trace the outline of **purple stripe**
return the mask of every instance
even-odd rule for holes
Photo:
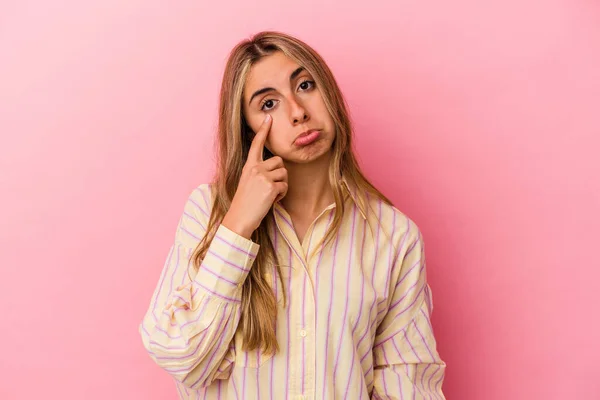
[[[184,304],[185,306],[189,307],[191,298],[189,299],[182,297],[179,293],[183,292],[182,290],[181,292],[177,292],[172,296],[173,300],[177,299],[181,300]],[[191,296],[192,298],[197,294],[198,290],[197,287],[192,294]],[[189,287],[186,289],[189,295]],[[178,309],[183,307],[177,307]]]
[[[215,296],[223,299],[229,301],[236,303],[241,303],[241,300],[223,295],[219,293],[214,291],[209,288],[198,282],[196,282],[197,285],[201,287],[208,292]]]
[[[173,293],[173,284],[174,278],[179,268],[180,259],[179,255],[179,251],[177,251],[176,258],[176,262],[175,267],[173,270],[173,274],[172,272],[169,284],[170,283],[169,288],[170,286],[169,293]]]
[[[244,397],[246,393],[246,377],[247,373],[245,369],[243,372],[242,379],[242,393]],[[245,352],[244,355],[244,365],[248,366],[248,352]]]
[[[222,347],[222,343],[225,337],[230,335],[225,335],[224,333],[228,326],[225,318],[222,318],[223,325],[221,331],[221,326],[218,327],[216,332],[222,331],[220,334],[216,334],[215,337],[220,337],[220,339],[216,346],[212,349],[211,355],[206,364],[203,371],[198,378],[190,387],[193,388],[201,381],[206,384],[205,380],[209,377],[204,376],[209,373],[213,366],[213,360],[218,352]],[[229,306],[226,304],[224,308],[224,315],[225,313],[225,309]]]
[[[217,233],[214,237],[215,239],[219,240],[234,249],[252,258],[256,258],[256,254],[254,254],[239,247],[218,235]]]
[[[196,348],[189,353],[179,356],[157,356],[156,358],[157,360],[172,361],[185,361],[189,365],[190,361],[185,359],[196,357],[196,353],[199,349],[208,331],[204,331],[200,336]],[[165,367],[165,371],[166,370],[171,373],[189,373],[191,370],[191,365],[182,368],[176,369],[173,367]],[[152,343],[158,347],[160,347],[167,348],[155,342]],[[189,347],[182,347],[179,349],[186,349]],[[221,318],[221,321],[225,319],[226,318]],[[174,346],[172,349],[176,349]]]
[[[196,203],[194,199],[190,197],[189,199],[190,203],[191,203],[197,207],[205,216],[210,217],[210,216],[207,211],[202,208],[198,203]]]
[[[402,249],[410,231],[411,220],[406,216],[405,216],[407,223],[407,227],[406,231],[403,236],[402,240],[399,246],[398,245],[398,250],[395,255],[394,258],[392,265],[394,266],[398,265],[401,269],[402,263],[398,263],[398,260],[401,250]]]
[[[209,202],[206,196],[206,192],[197,188],[196,187],[196,191],[200,192],[201,195],[203,199],[207,210],[211,208],[209,204]],[[208,185],[207,185],[209,190],[210,190],[210,186]]]
[[[183,214],[195,222],[204,230],[206,230],[206,226],[198,220],[192,215],[184,211]]]
[[[422,288],[421,291],[416,295],[414,300],[400,312],[396,314],[391,322],[395,321],[398,318],[405,312],[413,306],[420,296],[420,295],[423,290]],[[397,331],[380,342],[379,343],[374,345],[373,348],[375,348],[381,345],[398,333],[402,330],[402,329]],[[414,288],[414,284],[413,287],[409,288],[409,291],[413,289]],[[402,297],[406,297],[406,295]]]
[[[437,361],[436,357],[433,355],[427,342],[424,336],[418,327],[415,321],[413,319],[413,324],[427,350],[433,361]]]
[[[260,399],[260,384],[259,380],[260,374],[260,370],[257,369],[255,374],[256,380],[256,392],[257,390],[256,396],[257,400]],[[260,360],[261,354],[260,350],[258,351],[257,352],[257,358],[258,356],[257,368],[259,367],[261,363]]]
[[[364,300],[365,281],[364,272],[361,267],[364,265],[364,248],[366,236],[366,220],[363,220],[363,227],[362,231],[363,235],[362,240],[360,258],[361,274],[361,297],[359,309],[359,313],[352,330],[352,337],[354,341],[354,335],[357,328],[358,324],[361,319],[362,315],[362,311]],[[352,353],[352,357],[350,365],[351,367],[348,376],[345,392],[344,398],[348,397],[349,388],[352,376],[355,359],[356,351],[359,349],[355,349]],[[362,390],[359,395],[362,399]]]
[[[397,213],[392,210],[393,218],[392,227],[392,231],[390,235],[391,239],[389,244],[388,245],[389,249],[388,258],[388,263],[387,265],[389,269],[390,267],[390,273],[388,273],[386,277],[386,281],[384,287],[388,291],[390,277],[393,270],[393,264],[392,262],[393,254],[392,250],[394,249],[393,243],[394,239],[394,234],[396,230],[396,214]]]
[[[415,350],[406,333],[406,329],[402,332],[404,333],[404,337],[406,341],[409,345],[411,349],[411,350],[421,364],[423,362],[416,351]]]
[[[274,382],[273,378],[274,372],[274,363],[275,357],[272,357],[271,359],[270,388],[270,392],[271,400],[273,400],[274,390],[274,385],[273,387]],[[278,250],[278,238],[277,227],[273,224],[274,247],[276,254]],[[273,278],[274,284],[273,286],[275,290],[275,295],[276,301],[278,298],[278,289],[277,278],[276,274],[277,270],[276,268],[273,272]],[[275,325],[275,332],[277,329],[277,322]],[[276,258],[277,260],[277,253]]]
[[[302,329],[306,329],[305,320],[305,310],[306,284],[308,272],[305,268],[304,273],[303,285],[302,296]],[[305,336],[302,339],[302,358],[301,381],[301,393],[304,393],[305,387]]]
[[[333,286],[337,252],[340,234],[338,233],[335,244],[331,270],[330,289],[330,296],[328,314],[326,322],[326,332],[325,337],[326,339],[324,351],[325,351],[325,360],[323,366],[327,367],[329,345],[328,344],[330,334],[329,333],[331,317],[331,312],[333,304],[333,300],[334,288]],[[321,398],[323,399],[328,398],[325,396],[326,386],[326,381],[327,375],[325,372],[323,382],[322,394]],[[341,232],[341,226],[340,229]]]
[[[287,346],[286,363],[285,386],[285,392],[283,393],[289,394],[289,374],[290,366],[291,332],[290,324],[291,306],[291,300],[292,294],[291,287],[292,265],[292,254],[289,250],[289,261],[290,269],[288,279],[288,294],[287,327]]]
[[[421,264],[421,259],[419,259],[414,265],[409,268],[409,269],[400,280],[396,284],[394,289],[398,288],[402,283],[405,279],[412,271],[417,266]]]
[[[425,389],[424,378],[427,370],[431,367],[432,364],[427,364],[427,365],[424,369],[422,373],[421,380],[421,386],[424,391]],[[431,395],[429,395],[430,400],[431,399]]]
[[[396,341],[392,339],[391,342],[395,349],[397,354],[404,365],[405,365],[406,371],[407,376],[409,376],[409,367],[406,361],[403,357],[401,350],[397,347],[396,342]]]
[[[217,278],[219,280],[224,281],[232,285],[237,287],[238,283],[238,282],[233,281],[226,278],[218,274],[212,270],[205,264],[203,262],[202,269],[205,271],[211,274]]]
[[[386,381],[385,378],[386,374],[385,373],[385,369],[382,371],[381,372],[382,381],[384,388],[384,393],[389,393],[387,389]],[[381,353],[385,362],[385,365],[390,366],[390,364],[387,358],[386,351],[385,353],[385,348],[381,348]]]
[[[176,356],[163,356],[157,357],[157,359],[164,360],[183,360],[190,357],[195,355],[202,343],[203,338],[205,337],[208,332],[208,329],[205,329],[202,333],[200,338],[198,339],[198,343],[195,348],[189,353]],[[183,346],[165,346],[152,340],[152,343],[156,345],[156,347],[160,347],[167,350],[184,350],[189,349],[189,345]],[[226,315],[227,305],[223,309],[223,313],[218,322],[219,326],[226,319]]]
[[[181,231],[182,231],[190,236],[196,240],[200,241],[201,239],[193,233],[186,229],[187,228],[181,227]]]
[[[155,322],[158,322],[158,318],[155,311],[156,309],[159,294],[162,294],[162,287],[168,270],[169,270],[173,254],[179,246],[174,244],[169,252],[166,263],[163,269],[161,279],[153,301],[152,315],[153,315]]]
[[[228,265],[237,269],[245,273],[249,271],[251,269],[246,269],[228,260],[210,249],[208,249],[207,253],[217,258],[221,261]]]
[[[230,378],[236,399],[239,399],[239,396],[238,391],[236,385],[235,375],[232,374],[232,376],[230,376]]]
[[[319,314],[319,279],[321,271],[319,267],[324,253],[324,241],[321,241],[319,256],[317,261],[317,265],[314,270],[315,270],[315,286],[314,290],[315,302],[315,332],[319,332],[320,329],[318,316]],[[331,211],[326,228],[326,232],[331,225],[334,213],[335,212]],[[315,375],[314,379],[317,379],[316,373],[318,368],[317,362],[317,358],[315,358],[315,363],[314,367]],[[315,340],[315,346],[316,348],[318,336]],[[325,370],[322,375],[325,376]]]
[[[287,219],[277,208],[274,208],[274,210],[284,221],[288,225],[290,229],[294,231],[293,224],[289,221]]]
[[[404,391],[402,387],[402,381],[401,374],[397,371],[393,370],[398,378],[398,388],[401,398],[400,400],[404,400]]]
[[[405,257],[409,255],[418,243],[420,243],[422,239],[420,230],[417,230],[418,235],[416,240],[415,241],[409,248],[406,253]]]
[[[204,312],[207,305],[208,305],[209,299],[208,297],[207,297],[203,299],[203,303],[204,303],[201,310],[197,313],[198,315],[196,319],[192,320],[190,320],[181,325],[180,329],[183,330],[186,326],[190,324],[195,324],[199,322],[202,317],[205,317]]]
[[[381,224],[378,224],[375,246],[374,258],[372,270],[371,285],[372,288],[375,288],[375,274],[377,263],[377,258],[379,250]],[[369,324],[367,329],[360,338],[358,343],[356,347],[359,348],[362,341],[366,338],[368,333],[371,331],[373,322],[372,317],[373,310],[376,303],[376,299],[374,298],[369,311]],[[381,221],[382,211],[382,200],[379,200],[378,207],[378,221]],[[362,360],[361,358],[361,365],[364,358],[364,355]]]
[[[350,278],[353,274],[351,270],[352,266],[352,258],[354,247],[354,240],[356,224],[356,212],[357,210],[356,205],[353,208],[353,212],[352,227],[350,241],[350,247],[348,257],[348,262],[346,274],[346,301],[345,303],[341,326],[345,328],[348,309],[350,293]],[[334,371],[333,376],[334,382],[337,381],[337,369],[339,361],[339,357],[342,346],[344,329],[340,329],[339,339],[337,343],[338,349],[334,365]]]

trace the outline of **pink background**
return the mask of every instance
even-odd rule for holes
[[[212,146],[219,84],[227,52],[241,39],[261,29],[278,29],[294,34],[315,47],[330,64],[348,100],[357,129],[356,148],[369,178],[420,226],[426,239],[429,275],[436,303],[433,320],[441,355],[449,366],[444,387],[448,399],[476,400],[555,399],[600,399],[599,255],[600,219],[600,6],[592,1],[567,0],[379,2],[342,1],[278,2],[127,1],[95,1],[4,1],[0,7],[0,185],[2,191],[0,213],[1,320],[0,399],[174,399],[177,395],[168,375],[153,364],[143,349],[137,329],[158,278],[187,194],[212,175]]]

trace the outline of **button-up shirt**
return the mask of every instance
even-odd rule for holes
[[[343,180],[345,208],[340,226],[333,240],[323,246],[323,238],[333,219],[336,203],[325,208],[309,227],[301,243],[295,231],[291,217],[279,203],[274,204],[274,226],[270,233],[277,255],[284,284],[282,287],[274,265],[265,275],[278,301],[276,335],[280,349],[275,355],[268,355],[259,349],[248,351],[242,350],[242,335],[240,327],[242,285],[252,267],[260,245],[220,225],[198,270],[188,267],[192,253],[206,231],[212,202],[210,184],[202,184],[192,191],[184,207],[174,239],[140,328],[143,343],[151,358],[174,378],[180,399],[311,399],[443,399],[442,386],[446,366],[438,354],[431,321],[432,297],[426,274],[423,237],[417,225],[397,208],[367,194],[354,190]],[[285,305],[283,299],[284,290],[287,297]]]

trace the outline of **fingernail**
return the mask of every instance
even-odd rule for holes
[[[265,118],[265,122],[269,122],[271,118],[270,114],[267,114]]]

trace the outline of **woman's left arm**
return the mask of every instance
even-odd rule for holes
[[[411,222],[406,245],[399,249],[392,276],[390,292],[391,300],[386,314],[378,326],[373,347],[374,379],[372,399],[445,399],[442,388],[446,365],[439,356],[430,319],[431,312],[433,307],[431,293],[426,277],[424,246],[422,236],[417,226]]]

